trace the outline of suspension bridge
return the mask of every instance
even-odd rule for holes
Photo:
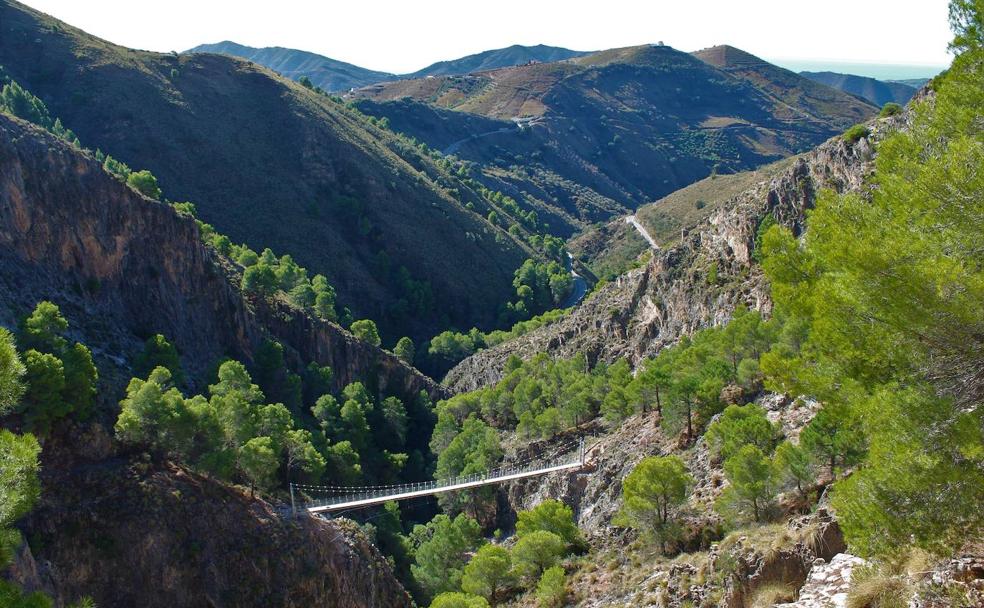
[[[552,451],[555,455],[544,455],[533,457],[485,472],[436,480],[383,486],[331,486],[290,484],[291,506],[294,513],[302,509],[312,514],[327,514],[377,505],[390,501],[405,500],[455,491],[464,490],[538,476],[561,471],[581,469],[585,464],[584,440],[582,438],[556,447]]]

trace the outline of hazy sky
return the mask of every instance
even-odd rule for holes
[[[372,69],[401,73],[417,70],[433,62],[515,44],[549,44],[580,50],[593,50],[661,41],[686,52],[726,42],[770,60],[793,59],[942,66],[950,62],[945,48],[950,38],[947,21],[947,0],[675,0],[493,0],[479,4],[465,0],[341,0],[319,1],[284,0],[26,0],[27,4],[100,37],[125,46],[158,51],[184,50],[201,43],[231,40],[253,46],[284,46],[307,50]]]

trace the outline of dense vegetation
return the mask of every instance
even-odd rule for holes
[[[494,606],[521,590],[536,590],[537,595],[549,599],[549,605],[555,605],[564,596],[565,578],[563,569],[558,567],[563,558],[584,548],[584,542],[574,522],[571,508],[555,500],[546,500],[532,510],[519,512],[514,542],[509,546],[496,542],[486,542],[481,535],[481,528],[475,520],[462,513],[453,518],[443,514],[436,516],[430,523],[415,526],[407,541],[415,563],[412,567],[413,578],[421,598],[432,598],[431,607],[450,606]]]
[[[0,429],[0,569],[5,569],[13,560],[16,552],[23,541],[21,534],[13,525],[32,509],[40,496],[41,489],[38,477],[40,446],[35,434],[27,433],[19,435],[7,429]],[[36,422],[41,417],[48,426],[55,418],[68,414],[70,408],[59,407],[57,413],[49,407],[43,416],[36,415],[37,403],[22,403],[20,399],[32,393],[37,394],[37,385],[46,383],[48,378],[39,378],[21,358],[17,351],[13,334],[0,327],[0,419],[14,412]],[[41,346],[39,340],[48,343],[61,339],[60,332],[66,329],[58,324],[41,324],[40,320],[55,321],[50,306],[41,307],[29,319],[22,332],[21,341]],[[13,583],[0,578],[0,604],[6,608],[51,608],[53,601],[41,592],[26,593]],[[95,608],[90,599],[82,598],[70,608]],[[61,395],[50,395],[55,401],[61,400]]]
[[[427,343],[426,360],[422,361],[421,367],[436,377],[440,377],[456,364],[478,351],[486,348],[490,348],[507,341],[524,335],[560,319],[567,313],[567,309],[554,309],[524,321],[518,321],[508,330],[495,330],[485,333],[473,327],[467,334],[448,330],[436,335]]]
[[[883,553],[911,543],[929,550],[947,552],[959,546],[962,539],[979,537],[984,527],[980,506],[984,501],[984,390],[980,375],[984,330],[984,283],[980,239],[984,226],[984,180],[979,170],[984,159],[979,109],[984,106],[984,10],[980,2],[958,0],[951,4],[951,20],[957,35],[952,48],[959,53],[950,71],[935,82],[935,99],[915,105],[910,128],[881,141],[873,181],[877,186],[869,201],[857,195],[821,197],[802,242],[778,227],[766,237],[768,271],[778,305],[801,321],[806,331],[801,354],[769,362],[769,385],[781,390],[813,395],[825,402],[825,412],[856,419],[871,445],[865,466],[835,486],[834,503],[851,546],[866,553]]]
[[[377,401],[362,383],[349,384],[338,396],[329,392],[332,370],[312,364],[298,374],[287,369],[280,344],[267,341],[256,355],[252,377],[242,363],[227,360],[217,368],[217,382],[208,386],[208,394],[186,398],[175,385],[171,369],[156,366],[146,379],[134,378],[128,386],[116,428],[117,436],[126,444],[146,447],[188,464],[221,479],[240,481],[265,491],[285,488],[289,482],[319,483],[323,477],[348,485],[364,482],[394,482],[404,479],[417,479],[425,474],[426,456],[410,431],[430,425],[429,401],[423,393],[408,407],[394,395]],[[267,395],[280,401],[271,403]]]

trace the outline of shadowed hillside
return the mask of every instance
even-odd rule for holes
[[[801,72],[801,75],[814,81],[863,98],[876,105],[881,106],[890,102],[905,104],[916,94],[918,88],[899,82],[885,82],[867,77],[831,72]]]
[[[243,58],[269,68],[294,81],[305,75],[316,85],[328,91],[344,91],[354,87],[360,87],[377,82],[397,78],[393,74],[370,70],[344,62],[332,59],[313,53],[280,47],[255,48],[227,41],[217,43],[200,45],[188,50],[187,53],[212,53],[228,55]]]
[[[258,251],[268,246],[279,254],[289,254],[313,272],[325,274],[338,291],[340,303],[351,308],[355,317],[377,318],[386,336],[429,335],[449,322],[465,326],[490,324],[500,304],[512,294],[512,273],[529,254],[512,236],[486,222],[481,198],[421,150],[338,103],[243,60],[210,54],[168,55],[135,51],[112,45],[16,3],[6,0],[0,3],[0,61],[11,77],[39,96],[89,147],[99,148],[134,167],[151,169],[170,199],[194,201],[200,217],[237,242],[244,241]],[[430,288],[436,306],[407,310],[408,279]],[[475,201],[477,212],[465,208],[466,201]]]

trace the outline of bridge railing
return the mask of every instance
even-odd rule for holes
[[[465,476],[456,476],[444,479],[382,486],[349,487],[343,486],[324,486],[300,484],[290,484],[292,503],[299,503],[304,508],[313,508],[326,507],[366,500],[372,500],[418,492],[436,492],[443,489],[461,485],[486,481],[493,483],[498,479],[531,473],[554,467],[583,464],[584,458],[583,439],[570,443],[579,447],[576,451],[549,458],[533,458],[494,469]]]

